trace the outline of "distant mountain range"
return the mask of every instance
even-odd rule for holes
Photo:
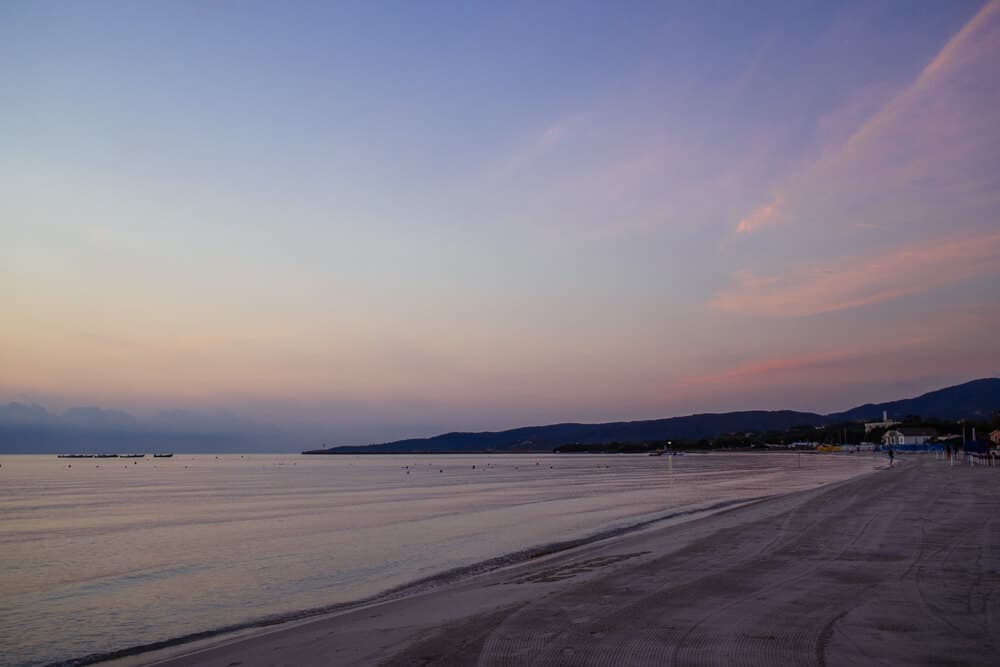
[[[864,405],[846,411],[827,415],[793,411],[750,411],[693,415],[654,420],[592,424],[569,423],[519,428],[496,432],[456,433],[364,446],[335,447],[318,453],[358,453],[520,451],[550,451],[556,447],[570,443],[595,444],[615,442],[631,443],[664,440],[699,440],[729,433],[783,431],[796,426],[819,426],[848,421],[872,421],[880,419],[883,410],[898,418],[911,414],[948,420],[987,419],[1000,408],[1000,378],[978,380],[904,400]],[[92,407],[76,407],[57,414],[41,406],[18,403],[0,404],[0,453],[56,453],[148,451],[201,452],[251,452],[296,451],[317,441],[316,433],[288,431],[220,412],[168,411],[140,419],[124,411]]]
[[[880,421],[883,411],[896,418],[912,415],[945,420],[987,419],[1000,409],[1000,377],[977,380],[927,393],[917,397],[877,404],[866,404],[842,412],[824,415],[798,411],[746,411],[722,413],[709,413],[653,420],[591,424],[569,423],[519,428],[495,432],[454,432],[427,438],[411,439],[365,446],[348,446],[305,452],[319,454],[435,452],[528,451],[550,451],[556,447],[570,443],[593,444],[613,442],[638,442],[664,440],[695,440],[714,437],[728,433],[786,430],[796,426],[819,426],[851,421]]]
[[[87,453],[134,451],[221,452],[274,451],[275,446],[289,437],[272,426],[263,425],[221,412],[167,411],[141,420],[126,412],[95,407],[77,407],[66,410],[61,414],[51,413],[42,406],[10,403],[0,406],[0,453]],[[295,441],[284,443],[286,447],[306,444],[301,438]]]

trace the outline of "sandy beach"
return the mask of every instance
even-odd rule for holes
[[[701,518],[596,543],[479,576],[421,594],[203,644],[174,647],[168,653],[137,655],[114,664],[258,666],[269,665],[582,665],[1000,665],[1000,471],[950,464],[929,457],[907,457],[896,467],[810,490],[761,501]]]

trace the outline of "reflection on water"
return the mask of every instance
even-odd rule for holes
[[[732,454],[671,457],[576,455],[348,456],[183,455],[168,459],[58,459],[52,456],[3,456],[0,471],[0,640],[6,665],[36,664],[141,644],[272,615],[361,598],[432,574],[539,544],[580,537],[611,527],[628,525],[685,507],[804,488],[872,469],[871,457]]]

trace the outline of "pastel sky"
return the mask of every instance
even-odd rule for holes
[[[1000,3],[996,2],[483,2],[9,2],[0,5],[0,398],[50,406],[97,405],[142,413],[174,408],[220,410],[290,427],[319,424],[336,443],[376,441],[457,429],[491,429],[558,421],[606,421],[758,407],[834,411],[1000,373]]]

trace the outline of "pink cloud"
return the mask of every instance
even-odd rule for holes
[[[508,154],[488,170],[487,178],[491,183],[520,176],[534,168],[548,156],[558,151],[560,147],[582,131],[592,117],[591,113],[583,112],[560,119],[553,123]]]
[[[909,337],[878,348],[867,348],[861,351],[857,347],[771,358],[749,362],[723,371],[689,377],[680,382],[679,386],[687,389],[719,387],[750,384],[757,382],[773,382],[779,378],[787,380],[800,376],[804,378],[813,377],[816,370],[838,370],[842,371],[849,367],[853,370],[854,365],[906,349],[916,348],[929,341],[927,337]]]
[[[958,33],[950,39],[929,64],[925,66],[914,82],[861,127],[848,142],[848,149],[868,140],[870,136],[878,132],[882,126],[892,122],[897,115],[906,112],[908,108],[919,102],[920,97],[935,86],[949,84],[948,80],[960,71],[984,65],[992,69],[994,57],[998,49],[996,41],[998,29],[996,22],[1000,15],[1000,0],[994,0],[982,7],[972,19],[968,21]]]
[[[771,202],[754,210],[750,215],[740,220],[737,229],[737,233],[747,233],[755,230],[761,227],[778,224],[782,221],[782,214],[784,207],[784,199],[779,195],[774,197]]]
[[[839,228],[859,228],[875,223],[913,230],[915,224],[933,225],[940,216],[935,211],[941,207],[957,222],[973,217],[973,206],[995,194],[994,181],[988,175],[996,169],[996,109],[1000,102],[1000,70],[1000,0],[993,1],[984,7],[955,34],[909,84],[894,93],[869,87],[820,119],[817,132],[827,140],[844,139],[824,147],[816,160],[800,165],[776,186],[783,196],[755,210],[737,223],[736,232],[743,235],[777,223],[791,223],[829,233]],[[880,100],[887,100],[865,118],[859,115]]]
[[[713,299],[711,305],[717,309],[734,313],[772,317],[797,317],[848,309],[886,301],[907,295],[922,293],[943,285],[1000,273],[1000,232],[990,234],[947,239],[934,239],[907,245],[873,257],[800,266],[779,274],[760,276],[750,272],[738,273],[733,284]]]
[[[660,397],[696,411],[710,409],[745,409],[786,408],[835,410],[853,406],[868,400],[883,400],[898,395],[895,387],[905,384],[921,387],[915,393],[940,387],[947,383],[998,374],[997,340],[994,333],[1000,321],[1000,307],[988,300],[953,305],[943,304],[935,309],[931,318],[920,318],[919,332],[914,334],[913,321],[882,320],[878,327],[832,344],[819,339],[786,353],[780,344],[765,352],[750,353],[741,360],[679,377],[661,389]]]

